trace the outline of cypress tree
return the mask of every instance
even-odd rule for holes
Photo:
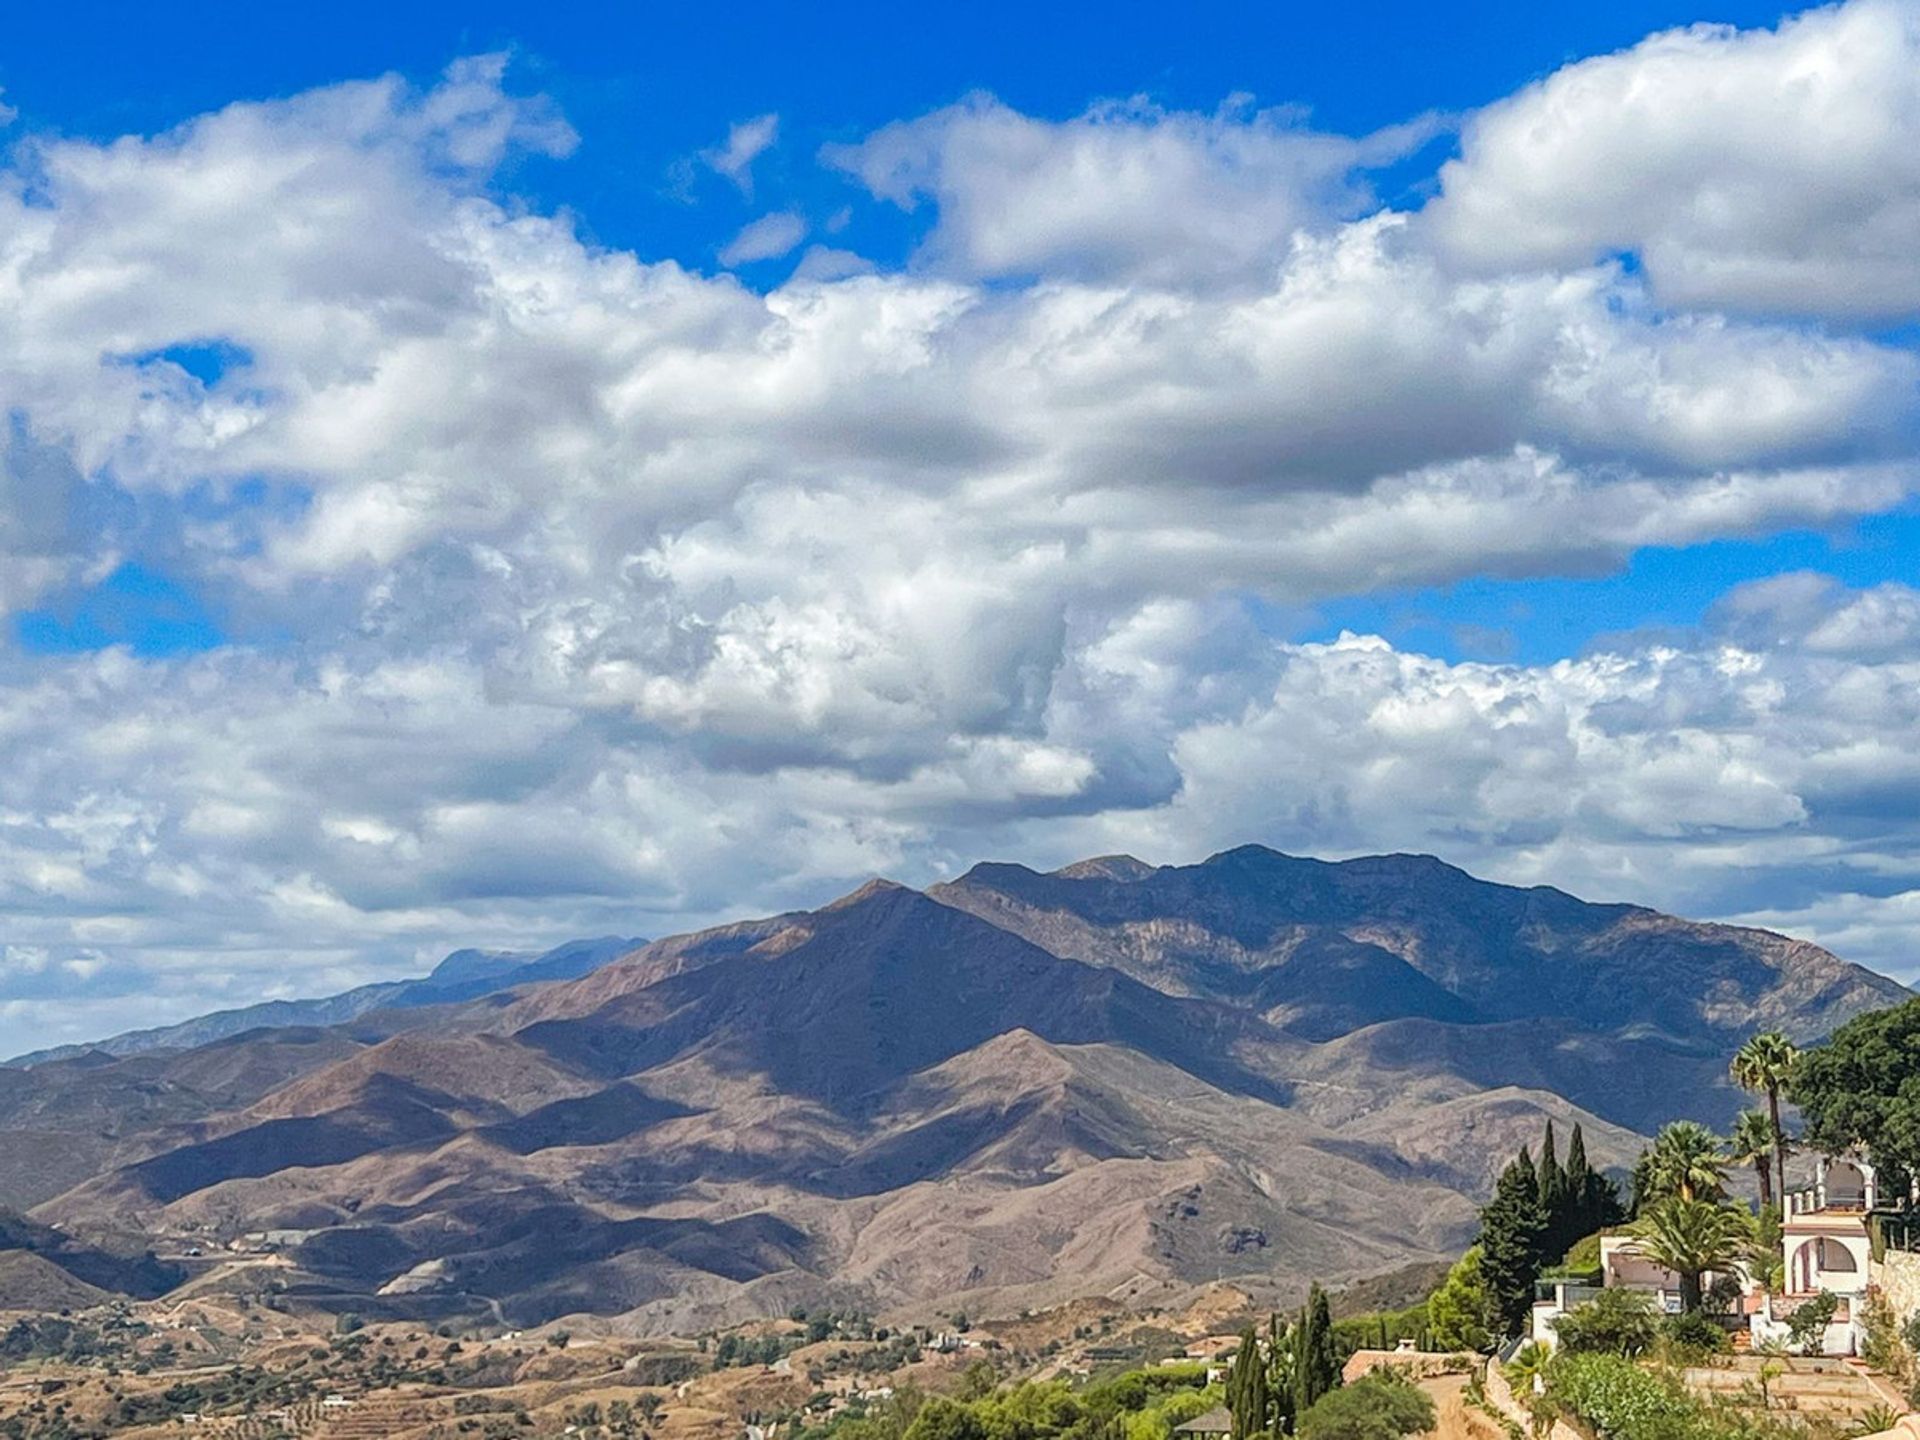
[[[1536,1203],[1540,1198],[1539,1173],[1536,1167],[1529,1147],[1523,1145],[1516,1156],[1515,1164],[1524,1175],[1525,1182],[1531,1189]]]
[[[1530,1315],[1534,1286],[1543,1262],[1546,1219],[1541,1206],[1533,1168],[1524,1154],[1499,1176],[1493,1197],[1481,1213],[1481,1273],[1502,1336],[1522,1334]]]
[[[1549,1117],[1546,1121],[1542,1150],[1537,1167],[1537,1171],[1543,1202],[1547,1202],[1561,1188],[1562,1172],[1556,1156],[1556,1135],[1553,1120]]]
[[[1537,1168],[1541,1207],[1546,1221],[1544,1252],[1546,1261],[1556,1262],[1576,1237],[1568,1233],[1574,1221],[1569,1204],[1570,1195],[1556,1155],[1556,1138],[1553,1122],[1550,1116],[1546,1122],[1543,1144]]]
[[[1276,1313],[1269,1316],[1267,1356],[1267,1388],[1270,1419],[1270,1433],[1274,1440],[1279,1440],[1292,1429],[1295,1416],[1293,1386],[1293,1344],[1296,1333]]]
[[[1569,1141],[1568,1151],[1563,1173],[1565,1190],[1572,1216],[1571,1228],[1575,1231],[1571,1240],[1576,1241],[1594,1232],[1603,1223],[1597,1211],[1598,1192],[1586,1155],[1582,1126],[1576,1123]]]
[[[1317,1282],[1312,1286],[1297,1329],[1298,1337],[1295,1344],[1295,1371],[1294,1404],[1296,1417],[1305,1413],[1313,1403],[1339,1383],[1339,1364],[1335,1354],[1329,1303],[1326,1295]]]
[[[1630,1217],[1638,1217],[1643,1209],[1653,1200],[1653,1155],[1651,1149],[1643,1148],[1636,1160],[1630,1173],[1631,1198],[1629,1212]]]
[[[1227,1396],[1232,1428],[1232,1440],[1259,1440],[1268,1430],[1266,1368],[1254,1330],[1250,1325],[1243,1333],[1228,1375]]]

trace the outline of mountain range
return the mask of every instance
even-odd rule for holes
[[[1742,1102],[1725,1077],[1728,1056],[1753,1028],[1778,1026],[1805,1040],[1910,992],[1815,946],[1774,934],[1483,882],[1430,857],[1397,855],[1327,863],[1245,846],[1184,867],[1107,856],[1048,873],[989,863],[924,893],[879,881],[824,907],[652,942],[587,941],[540,957],[454,956],[423,981],[278,1009],[238,1011],[0,1069],[0,1201],[29,1213],[18,1244],[91,1286],[136,1290],[98,1259],[83,1276],[61,1257],[158,1254],[137,1282],[170,1265],[179,1291],[273,1291],[327,1309],[527,1325],[582,1312],[631,1331],[694,1330],[824,1301],[873,1309],[1013,1309],[1096,1292],[1148,1302],[1221,1278],[1278,1296],[1457,1253],[1497,1168],[1545,1124],[1581,1125],[1596,1164],[1627,1166],[1651,1129],[1682,1114],[1723,1125]]]

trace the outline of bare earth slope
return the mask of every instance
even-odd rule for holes
[[[520,1325],[585,1310],[644,1331],[718,1324],[824,1299],[876,1308],[1020,1307],[1092,1292],[1161,1299],[1222,1277],[1277,1294],[1444,1257],[1464,1242],[1493,1170],[1550,1117],[1582,1126],[1598,1163],[1625,1165],[1648,1130],[1679,1112],[1720,1119],[1737,1101],[1723,1080],[1727,1057],[1752,1025],[1779,1022],[1806,1036],[1907,993],[1891,982],[1787,938],[1483,883],[1423,856],[1327,864],[1245,848],[1187,868],[1103,859],[1051,874],[987,865],[928,895],[878,882],[831,906],[650,944],[583,977],[386,1021],[375,1011],[342,1029],[261,1031],[181,1054],[85,1058],[0,1074],[0,1180],[73,1237],[147,1237],[163,1255],[266,1242],[286,1252],[274,1278],[316,1302],[374,1314],[503,1316]],[[76,1137],[56,1183],[23,1179],[13,1156],[55,1150],[62,1134]]]

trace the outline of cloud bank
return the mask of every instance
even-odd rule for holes
[[[1916,482],[1915,263],[1920,35],[1911,7],[1858,2],[1750,33],[1698,27],[1578,64],[1468,117],[1426,203],[1387,207],[1369,177],[1420,152],[1435,123],[1347,138],[1236,100],[1204,116],[1127,100],[1051,121],[978,95],[821,156],[868,204],[915,209],[922,239],[901,265],[813,255],[771,289],[600,246],[499,188],[514,155],[567,155],[574,133],[494,57],[461,61],[425,90],[389,78],[224,109],[165,134],[103,143],[29,136],[0,178],[0,609],[59,608],[133,561],[179,579],[221,617],[224,643],[187,653],[0,651],[0,1043],[13,1050],[277,993],[309,993],[410,968],[454,946],[666,929],[820,898],[877,870],[918,882],[985,854],[1049,863],[1116,848],[1172,861],[1252,838],[1310,853],[1426,849],[1489,874],[1719,915],[1757,914],[1903,975],[1919,923],[1920,592],[1792,573],[1729,591],[1701,625],[1535,666],[1445,662],[1359,635],[1302,644],[1290,620],[1338,598],[1469,579],[1607,574],[1637,551],[1845,524],[1908,504]],[[775,209],[734,238],[721,265],[770,262],[801,245],[809,219]],[[707,163],[747,191],[776,120],[740,124]]]

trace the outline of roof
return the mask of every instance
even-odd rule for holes
[[[1232,1418],[1229,1410],[1224,1404],[1174,1428],[1176,1434],[1229,1434],[1232,1429]]]

